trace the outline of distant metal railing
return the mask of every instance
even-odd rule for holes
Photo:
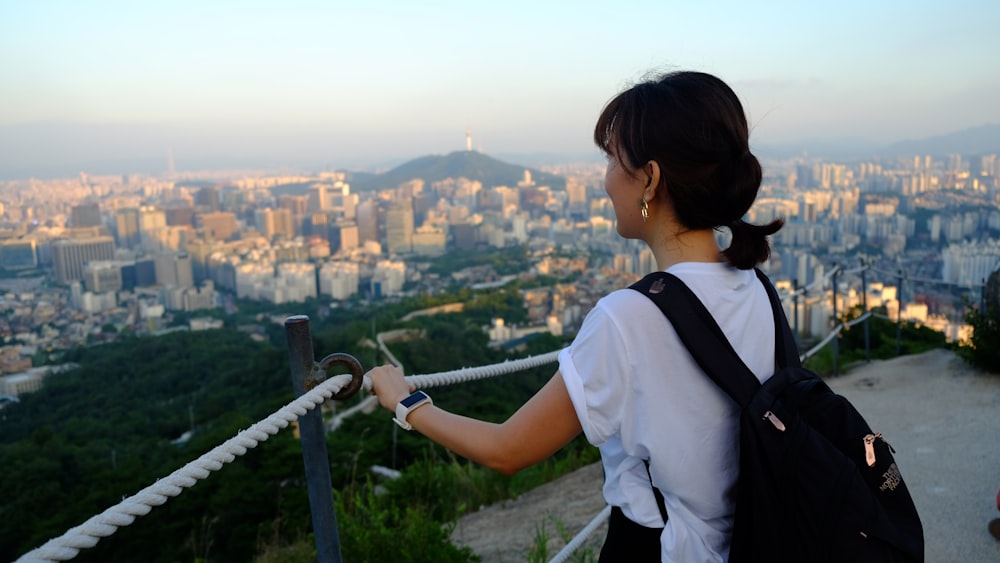
[[[100,541],[166,501],[248,451],[294,421],[298,420],[318,561],[322,563],[341,563],[339,534],[333,500],[329,461],[326,446],[325,433],[336,429],[344,419],[373,406],[375,399],[370,397],[341,413],[325,428],[318,406],[327,400],[348,398],[365,386],[362,366],[348,354],[330,354],[317,363],[314,358],[308,316],[292,316],[285,323],[292,382],[296,400],[165,478],[21,557],[16,562],[51,562],[71,560],[83,549],[91,548]],[[542,355],[490,365],[425,375],[408,376],[408,380],[420,389],[510,374],[556,361],[559,350]],[[873,315],[864,302],[862,315],[847,322],[840,322],[818,343],[801,355],[802,362],[813,356],[831,342],[834,346],[834,375],[838,361],[837,336],[846,328],[864,323],[866,359],[870,351],[868,321]],[[864,263],[861,268],[846,272],[837,267],[814,283],[785,294],[782,299],[794,298],[796,303],[793,313],[797,317],[797,297],[830,280],[833,296],[835,322],[837,318],[837,276],[844,273],[862,273],[862,294],[867,292],[864,272],[872,268]],[[607,519],[610,509],[606,507],[550,561],[562,563]],[[329,377],[326,372],[336,364],[346,366],[351,373]],[[897,315],[897,355],[900,350],[901,315]],[[380,339],[380,348],[389,352]]]

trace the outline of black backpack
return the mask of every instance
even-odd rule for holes
[[[818,375],[803,368],[777,293],[762,271],[755,271],[770,296],[776,332],[776,372],[762,385],[744,364],[704,305],[678,277],[662,272],[650,274],[630,287],[649,297],[662,310],[701,369],[742,407],[740,418],[740,472],[736,488],[735,521],[729,562],[922,562],[925,556],[921,521],[886,440],[873,431],[848,400],[834,393]]]

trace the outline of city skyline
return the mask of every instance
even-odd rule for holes
[[[944,6],[922,2],[842,3],[832,9],[781,3],[695,6],[629,1],[614,8],[588,2],[480,6],[467,2],[404,3],[381,1],[363,5],[288,3],[273,7],[255,3],[127,3],[11,2],[0,7],[0,56],[7,71],[0,90],[0,179],[62,174],[114,166],[157,166],[164,172],[171,153],[179,170],[192,170],[214,161],[253,166],[384,168],[419,156],[463,150],[470,129],[473,147],[493,155],[539,153],[581,158],[598,154],[590,139],[593,121],[603,104],[621,88],[654,70],[693,69],[715,73],[731,84],[746,104],[755,145],[785,145],[820,140],[869,146],[938,135],[1000,121],[1000,76],[983,71],[1000,52],[1000,40],[989,27],[1000,13],[999,6],[968,0]]]

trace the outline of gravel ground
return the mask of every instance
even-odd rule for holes
[[[849,374],[828,380],[833,389],[849,398],[876,431],[881,432],[896,450],[895,456],[920,513],[924,525],[927,563],[1000,563],[1000,543],[986,531],[989,520],[1000,517],[994,502],[1000,485],[1000,376],[979,373],[947,350],[935,350],[923,354],[853,366]],[[546,561],[565,544],[560,527],[571,537],[605,506],[600,491],[603,474],[597,463],[531,491],[514,500],[486,507],[461,519],[451,536],[455,543],[469,546],[488,563],[526,561],[540,530],[548,540]],[[577,557],[590,553],[595,559],[607,528],[600,527]]]
[[[831,380],[831,387],[851,400],[875,430],[881,432],[896,450],[895,457],[922,519],[926,544],[926,559],[929,563],[976,562],[1000,562],[1000,543],[987,532],[987,522],[1000,516],[996,506],[996,497],[1000,484],[1000,376],[983,374],[970,367],[948,350],[935,350],[923,354],[876,362],[854,368],[848,375]]]

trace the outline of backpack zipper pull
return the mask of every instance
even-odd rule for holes
[[[887,442],[880,432],[873,434],[869,434],[864,437],[864,441],[866,454],[866,461],[869,467],[873,467],[875,463],[874,443],[876,439],[878,439],[885,443],[891,453],[895,453],[895,451],[891,444]]]
[[[873,467],[876,461],[874,449],[874,442],[877,436],[873,434],[867,434],[863,439],[865,448],[866,462],[869,467]]]
[[[772,423],[777,430],[783,432],[787,429],[784,424],[772,411],[768,410],[764,414],[762,418],[763,420],[767,420]]]

